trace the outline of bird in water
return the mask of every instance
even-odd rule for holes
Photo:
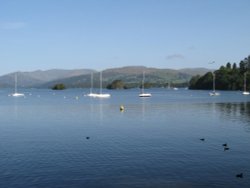
[[[229,150],[229,147],[224,147],[224,151]]]
[[[241,174],[236,174],[236,177],[239,178],[243,178],[243,173],[239,173]]]
[[[225,144],[222,144],[222,146],[227,147],[227,143],[223,143]]]
[[[203,141],[205,141],[205,138],[201,138],[200,140]]]
[[[86,139],[90,139],[90,137],[86,137]]]

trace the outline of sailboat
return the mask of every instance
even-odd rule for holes
[[[215,73],[213,73],[213,91],[209,93],[211,97],[212,96],[217,96],[221,94],[217,92],[215,90]]]
[[[139,97],[150,97],[153,96],[149,93],[144,93],[144,84],[145,76],[145,72],[143,72],[143,76],[142,83],[141,94],[140,92]]]
[[[11,94],[11,96],[16,97],[24,97],[24,94],[22,93],[18,93],[17,90],[17,74],[15,74],[15,92]]]
[[[89,93],[84,96],[92,97],[96,97],[97,94],[92,92],[93,88],[93,73],[91,73],[91,82],[90,93]]]
[[[242,94],[245,95],[249,95],[250,94],[246,89],[246,72],[244,75],[244,90]]]
[[[107,93],[102,93],[102,70],[100,73],[100,93],[98,94],[92,94],[92,97],[101,98],[107,98],[111,97],[111,95]]]

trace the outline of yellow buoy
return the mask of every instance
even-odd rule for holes
[[[124,111],[124,106],[122,104],[120,107],[120,111]]]

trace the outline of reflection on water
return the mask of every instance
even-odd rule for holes
[[[250,102],[244,102],[240,103],[217,103],[216,106],[218,108],[219,112],[223,118],[228,119],[230,119],[235,122],[243,122],[246,128],[246,131],[250,131]]]

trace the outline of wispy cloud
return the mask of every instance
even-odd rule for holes
[[[170,60],[181,59],[185,59],[185,56],[181,54],[173,54],[166,56],[166,60]]]
[[[0,21],[0,29],[9,30],[14,30],[23,28],[27,26],[27,23],[23,22],[3,22],[1,23]]]

